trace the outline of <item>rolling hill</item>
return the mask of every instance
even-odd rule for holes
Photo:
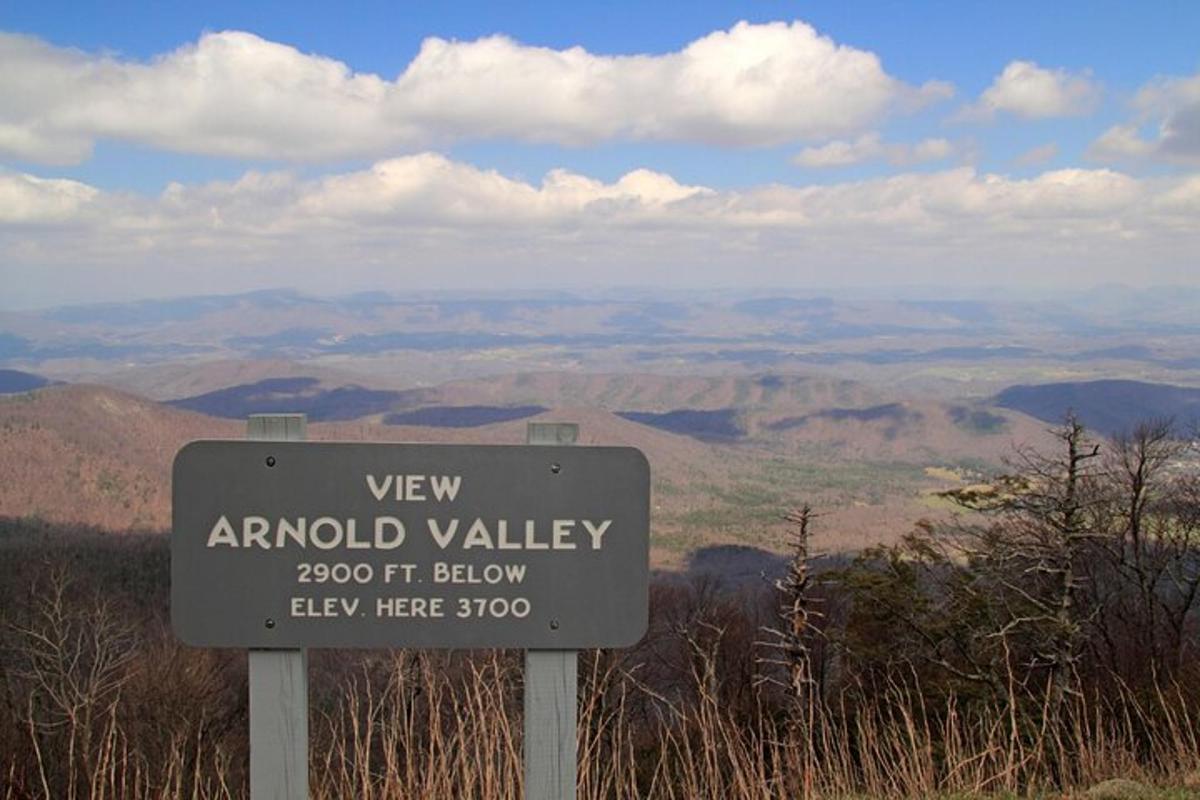
[[[112,529],[143,528],[163,529],[169,524],[170,466],[177,448],[190,439],[234,436],[242,429],[237,424],[168,408],[149,400],[99,387],[70,385],[47,387],[31,394],[0,397],[0,431],[3,435],[0,462],[0,516],[37,516],[51,521],[87,523]]]
[[[396,402],[407,411],[376,412],[353,420],[336,420],[340,408],[362,409],[361,397],[307,377],[265,378],[208,395],[210,401],[249,403],[235,412],[309,411],[311,439],[399,442],[520,443],[528,420],[579,422],[582,444],[634,445],[645,452],[652,466],[654,559],[657,566],[681,565],[689,552],[732,543],[777,550],[783,539],[782,509],[806,501],[827,511],[819,544],[830,551],[858,547],[904,533],[918,518],[940,512],[922,501],[926,492],[952,484],[959,469],[974,467],[1010,452],[1014,441],[1031,441],[1045,426],[1021,414],[979,406],[908,400],[881,403],[877,394],[852,382],[804,376],[763,375],[735,378],[538,374],[508,375],[496,380],[462,381],[425,389]],[[0,515],[83,522],[114,529],[137,527],[164,529],[169,525],[169,466],[176,449],[192,438],[241,438],[243,421],[213,417],[106,388],[72,385],[51,387],[1,400]],[[295,405],[306,397],[313,407]]]
[[[280,408],[288,408],[294,413],[305,413],[311,421],[352,420],[383,413],[418,402],[422,396],[421,390],[401,391],[370,389],[354,384],[326,387],[314,376],[266,378],[249,384],[240,384],[181,399],[167,401],[170,406],[230,419],[243,419],[250,414],[269,413]]]
[[[680,376],[550,372],[510,374],[397,391],[307,377],[267,378],[169,402],[174,406],[239,420],[249,414],[284,408],[308,414],[312,421],[356,420],[393,425],[469,428],[528,418],[551,408],[599,409],[646,427],[723,445],[741,444],[771,451],[806,451],[816,447],[839,458],[908,460],[922,463],[950,459],[994,460],[1011,450],[1012,440],[1034,441],[1043,427],[1022,414],[974,402],[944,402],[883,395],[880,390],[857,382],[816,375],[765,373],[729,376]]]
[[[170,523],[170,465],[178,449],[189,440],[205,438],[241,438],[245,422],[220,419],[176,408],[108,388],[71,384],[0,398],[0,517],[37,517],[56,522],[76,522],[117,530],[136,528],[166,530]],[[569,420],[581,424],[581,444],[637,445],[647,456],[657,477],[683,485],[695,477],[700,485],[727,481],[723,460],[715,450],[689,438],[656,431],[591,408],[541,412],[534,418],[542,421]],[[526,420],[511,420],[472,428],[380,424],[376,422],[313,423],[309,427],[310,440],[514,444],[524,442]],[[658,510],[669,513],[694,501],[687,492],[676,492]]]
[[[96,362],[57,372],[49,373],[50,377],[60,377],[67,382],[96,384],[160,401],[169,401],[201,396],[216,391],[238,386],[249,386],[264,380],[290,378],[314,378],[321,386],[330,387],[361,383],[365,378],[361,374],[331,366],[277,359],[225,359],[191,359],[153,364],[115,365]],[[386,375],[370,375],[373,389],[400,389],[385,381]]]
[[[0,369],[0,395],[28,392],[49,385],[53,382],[39,375],[22,371],[9,369]]]
[[[998,406],[1019,411],[1046,422],[1060,423],[1069,411],[1073,411],[1086,426],[1109,436],[1128,430],[1138,423],[1151,418],[1172,419],[1181,434],[1200,428],[1200,389],[1127,380],[1101,380],[1097,381],[1052,383],[1036,385],[1020,385],[1007,388],[995,397],[994,402]]]
[[[767,411],[773,409],[812,409],[835,405],[862,405],[883,401],[879,391],[858,382],[804,374],[765,374],[709,376],[626,373],[591,374],[568,372],[520,373],[449,382],[437,387],[438,394],[445,403],[540,404],[552,407],[586,406],[624,412],[665,413],[682,409],[711,411],[733,408]]]

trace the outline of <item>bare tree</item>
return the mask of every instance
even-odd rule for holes
[[[1062,449],[1048,456],[1031,449],[1018,450],[1015,473],[1001,478],[993,491],[953,493],[949,496],[965,507],[994,517],[990,524],[962,526],[957,532],[956,543],[963,556],[996,592],[995,600],[1003,606],[999,628],[989,635],[1003,640],[1006,652],[1016,645],[1026,654],[1028,675],[1044,674],[1048,715],[1057,718],[1067,695],[1079,693],[1079,659],[1085,644],[1088,625],[1095,613],[1085,591],[1087,566],[1103,533],[1096,529],[1094,514],[1098,504],[1096,460],[1100,455],[1100,446],[1090,441],[1080,420],[1069,414],[1063,425],[1053,431]]]
[[[130,677],[127,668],[133,656],[132,630],[100,595],[89,604],[80,608],[69,596],[70,580],[63,571],[56,571],[33,607],[33,616],[27,623],[11,625],[21,665],[13,672],[28,684],[27,726],[38,764],[40,781],[48,796],[71,798],[90,795],[88,782],[94,776],[98,756],[97,727],[111,723],[121,688]]]
[[[1162,639],[1160,629],[1165,621],[1160,610],[1163,600],[1160,591],[1172,558],[1168,548],[1169,531],[1164,529],[1162,516],[1150,513],[1163,498],[1160,493],[1165,487],[1163,471],[1181,451],[1180,443],[1171,436],[1171,420],[1155,420],[1138,425],[1130,431],[1116,436],[1106,459],[1106,473],[1111,486],[1111,505],[1112,537],[1109,550],[1112,561],[1118,573],[1110,600],[1110,614],[1126,622],[1124,635],[1135,640],[1137,652],[1148,655],[1151,663],[1157,665],[1162,663]],[[1122,595],[1132,594],[1131,602],[1127,603]]]
[[[1120,568],[1136,591],[1140,608],[1139,629],[1143,632],[1146,649],[1155,665],[1180,666],[1188,640],[1185,633],[1188,619],[1196,607],[1200,578],[1200,476],[1194,471],[1173,473],[1189,450],[1186,442],[1176,437],[1171,419],[1148,421],[1115,440],[1113,478],[1125,502],[1118,529]]]
[[[760,643],[772,651],[769,657],[761,659],[761,663],[783,669],[787,674],[786,687],[794,702],[796,710],[803,714],[811,708],[816,686],[811,645],[816,629],[813,622],[822,615],[814,607],[818,601],[813,595],[812,561],[815,557],[810,548],[811,535],[810,526],[816,516],[809,504],[786,511],[782,518],[790,524],[789,556],[784,574],[773,583],[778,599],[778,626],[763,629],[770,639]],[[759,679],[781,683],[768,673]]]

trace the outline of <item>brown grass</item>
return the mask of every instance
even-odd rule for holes
[[[1069,726],[1057,732],[1012,716],[1001,706],[964,710],[953,697],[932,709],[905,677],[897,677],[876,693],[858,692],[793,713],[771,714],[760,704],[748,719],[720,703],[713,656],[697,657],[689,691],[672,700],[637,680],[637,666],[605,653],[582,654],[578,740],[580,797],[715,800],[772,798],[927,797],[938,795],[1027,795],[1090,785],[1116,775],[1152,783],[1178,779],[1200,767],[1200,745],[1195,707],[1177,686],[1141,700],[1128,693],[1075,705]],[[313,798],[520,798],[522,790],[520,671],[515,653],[439,654],[399,651],[366,658],[336,686],[330,705],[312,716],[311,790]],[[25,715],[29,750],[38,765],[32,771],[16,752],[2,766],[2,798],[244,798],[245,751],[232,751],[202,715],[192,725],[164,731],[157,759],[126,728],[114,702],[91,724],[95,735],[85,737],[82,720],[69,720],[52,732],[59,746],[66,738],[77,744],[48,762],[45,722],[31,706]]]

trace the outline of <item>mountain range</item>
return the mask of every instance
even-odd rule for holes
[[[994,400],[942,401],[911,397],[889,398],[876,387],[818,376],[767,374],[739,377],[518,373],[495,378],[463,380],[417,390],[377,389],[310,376],[265,378],[164,402],[95,385],[45,385],[0,397],[3,456],[0,462],[0,516],[34,516],[113,528],[169,528],[169,471],[174,452],[192,438],[240,438],[248,413],[297,412],[309,413],[311,439],[427,442],[516,443],[523,440],[525,421],[566,420],[580,423],[583,443],[638,446],[648,455],[654,476],[654,532],[658,564],[675,563],[697,549],[734,543],[774,549],[782,540],[781,510],[804,500],[829,507],[827,545],[842,550],[899,534],[921,517],[945,512],[928,498],[937,490],[971,481],[999,466],[1018,444],[1050,446],[1046,429],[1066,412],[1053,403],[1088,398],[1076,411],[1107,426],[1132,424],[1144,409],[1182,413],[1196,410],[1195,390],[1122,382],[1004,389]],[[28,374],[15,385],[37,384],[39,376]]]

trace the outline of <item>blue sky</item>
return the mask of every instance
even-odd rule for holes
[[[151,4],[74,2],[4,5],[0,17],[0,308],[75,300],[284,285],[317,291],[534,285],[723,285],[736,279],[770,284],[987,283],[1003,268],[1016,283],[1198,282],[1196,223],[1200,201],[1200,3],[1131,3],[573,3]]]
[[[0,28],[38,36],[56,44],[147,60],[196,39],[203,31],[242,30],[310,52],[336,57],[355,70],[393,78],[403,71],[427,36],[470,40],[500,32],[527,44],[558,48],[578,46],[603,54],[663,53],[739,21],[804,20],[835,40],[877,53],[890,73],[913,84],[935,78],[952,80],[961,96],[976,96],[1014,58],[1095,73],[1113,93],[1099,113],[1085,124],[1044,120],[1029,126],[946,126],[938,114],[892,121],[892,128],[909,136],[960,134],[988,143],[982,163],[1012,169],[1011,159],[1046,141],[1059,141],[1062,162],[1078,159],[1094,136],[1121,117],[1120,103],[1156,74],[1194,74],[1200,67],[1200,3],[1022,2],[730,3],[726,2],[484,3],[360,3],[345,7],[323,3],[132,3],[76,2],[11,4],[0,11]],[[448,152],[510,172],[535,175],[568,164],[609,179],[648,161],[679,176],[725,186],[750,185],[768,180],[829,180],[881,170],[826,171],[785,169],[788,148],[738,150],[715,159],[710,148],[624,144],[595,148],[529,147],[508,142],[460,144]],[[93,178],[98,185],[156,190],[170,180],[233,177],[253,162],[185,158],[110,142],[88,164],[60,173]]]

